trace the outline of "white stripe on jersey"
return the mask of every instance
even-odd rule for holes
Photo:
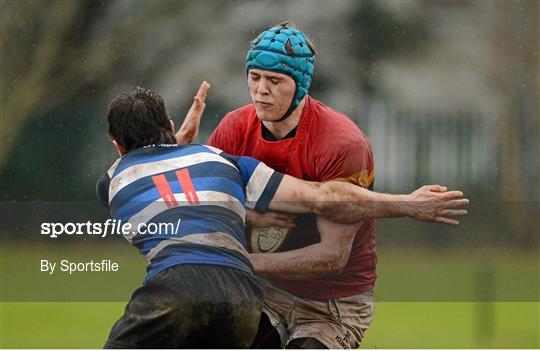
[[[202,152],[189,155],[176,157],[157,161],[138,164],[132,166],[125,169],[114,177],[111,181],[109,189],[109,203],[111,202],[118,192],[131,183],[144,177],[173,170],[207,162],[218,162],[226,164],[238,170],[232,163],[220,156],[209,152]]]
[[[213,191],[196,191],[200,204],[196,206],[215,205],[231,210],[241,217],[245,224],[246,209],[238,199],[225,193]],[[130,218],[128,222],[131,224],[131,228],[138,228],[139,224],[146,223],[159,214],[169,209],[169,208],[163,199],[160,198],[151,203],[139,212]],[[174,196],[179,205],[174,207],[184,206],[192,206],[187,199],[184,193],[175,193]],[[137,232],[129,232],[123,236],[131,243],[134,236],[138,234]]]
[[[159,242],[154,248],[150,250],[146,257],[148,264],[150,264],[152,259],[162,250],[169,245],[181,243],[191,243],[207,245],[214,247],[220,247],[241,253],[249,261],[250,261],[248,253],[242,244],[231,235],[219,232],[212,233],[200,233],[192,234],[179,238],[173,238]]]
[[[121,160],[121,158],[118,158],[109,169],[107,173],[110,180],[113,176],[114,172],[119,164]]]
[[[222,153],[223,151],[221,149],[208,145],[203,145],[208,148],[212,151],[218,154],[218,155]]]
[[[255,169],[250,178],[246,187],[246,207],[253,209],[268,184],[270,178],[274,172],[274,170],[264,164],[265,163],[260,162]]]

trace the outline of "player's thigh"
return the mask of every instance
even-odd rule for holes
[[[193,284],[200,281],[196,270],[189,266],[173,266],[156,275],[149,283],[135,291],[122,316],[114,325],[107,341],[106,348],[174,348],[185,347],[196,341],[197,335],[205,316],[212,313],[211,306],[214,299],[212,290],[208,284]],[[196,316],[197,318],[189,319],[185,316]]]
[[[235,348],[248,348],[255,335],[263,302],[263,290],[258,278],[251,274],[232,268],[204,265],[177,265],[159,274],[146,285],[135,292],[124,314],[112,329],[106,347],[141,348],[216,348],[220,347]]]
[[[289,327],[291,330],[290,340],[302,338],[314,338],[329,348],[356,348],[360,345],[366,330],[373,319],[373,301],[371,293],[365,293],[338,299],[322,300],[303,299],[302,302],[296,305],[291,323]]]
[[[259,326],[259,330],[256,338],[254,344],[261,348],[267,348],[265,345],[276,345],[277,341],[275,336],[279,337],[279,348],[284,347],[289,337],[288,330],[289,320],[297,300],[297,297],[285,291],[270,281],[264,280],[264,299],[263,312],[264,318],[262,318]],[[268,343],[264,340],[270,340]],[[269,346],[268,348],[275,348]]]
[[[334,338],[342,344],[348,345],[355,348],[359,347],[365,335],[365,333],[371,324],[374,318],[374,306],[373,295],[371,291],[364,293],[342,298],[331,300],[335,306],[338,313],[338,317],[340,322],[349,333],[350,331],[351,338],[347,332],[339,338]]]
[[[216,302],[212,319],[212,334],[208,335],[209,341],[208,346],[212,348],[220,347],[235,348],[248,348],[251,344],[256,335],[263,304],[263,287],[260,279],[254,275],[236,269],[228,268],[223,268],[221,273],[216,276],[213,280],[218,292],[217,294],[218,298]]]

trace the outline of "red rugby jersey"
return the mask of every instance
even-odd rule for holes
[[[262,124],[258,118],[252,103],[227,114],[210,137],[208,144],[231,154],[254,157],[276,170],[305,180],[320,181],[343,178],[350,182],[367,188],[372,186],[374,178],[374,165],[371,147],[366,136],[350,119],[307,95],[304,108],[297,129],[295,137],[277,141],[267,141],[262,138]],[[348,296],[373,289],[376,278],[376,269],[375,220],[365,220],[356,234],[348,261],[341,275],[328,278],[306,279],[301,280],[275,279],[276,283],[289,292],[302,297],[326,299]],[[285,251],[304,247],[320,241],[314,215],[301,215],[295,221],[296,225],[279,251]]]

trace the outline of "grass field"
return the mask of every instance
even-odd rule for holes
[[[367,333],[363,348],[539,348],[539,329],[538,316],[540,312],[540,304],[528,302],[471,303],[463,302],[385,302],[376,304],[376,319]],[[113,322],[121,315],[125,303],[83,302],[53,303],[6,303],[2,304],[1,348],[102,348]],[[491,330],[479,329],[477,318],[478,309],[492,309],[494,318],[491,325]]]
[[[494,252],[472,255],[465,252],[439,252],[432,250],[409,250],[402,248],[396,251],[389,249],[380,251],[379,278],[376,291],[376,317],[364,340],[363,348],[540,348],[540,303],[538,299],[538,253],[529,251],[511,252]],[[0,348],[101,348],[112,325],[121,314],[132,289],[138,285],[144,275],[144,261],[127,245],[115,245],[111,248],[95,247],[70,247],[51,245],[32,248],[16,246],[4,246],[2,258],[2,283],[3,300],[0,310]],[[116,256],[124,269],[118,274],[84,275],[73,277],[47,277],[36,268],[41,257],[71,259],[111,257]],[[95,297],[92,302],[60,302],[73,301],[74,296]],[[57,297],[55,302],[33,302],[38,297]],[[114,302],[106,302],[107,295],[98,291],[113,291]],[[486,269],[491,272],[488,280],[482,280]],[[499,302],[473,302],[482,299]],[[482,289],[488,281],[489,289]],[[16,262],[28,262],[22,266]],[[20,302],[13,297],[22,297]],[[18,267],[14,275],[11,270]]]

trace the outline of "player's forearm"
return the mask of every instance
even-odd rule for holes
[[[426,185],[407,195],[395,195],[378,193],[340,181],[331,181],[322,183],[302,181],[285,175],[269,207],[270,210],[295,213],[313,213],[327,218],[335,222],[347,224],[358,222],[365,219],[399,217],[407,216],[417,220],[435,222],[458,226],[458,221],[449,217],[467,215],[467,210],[459,208],[469,203],[468,199],[463,199],[463,193],[459,191],[448,191],[445,187],[438,185]]]
[[[332,276],[340,274],[346,263],[347,257],[341,255],[334,250],[323,247],[319,243],[303,248],[286,252],[255,254],[250,255],[256,274],[265,277],[278,277],[292,279],[319,278]]]
[[[408,216],[412,214],[411,200],[409,195],[397,195],[378,193],[347,183],[339,181],[330,181],[321,184],[320,191],[320,196],[313,206],[315,213],[337,222],[344,223],[354,223],[366,219],[399,217]]]

